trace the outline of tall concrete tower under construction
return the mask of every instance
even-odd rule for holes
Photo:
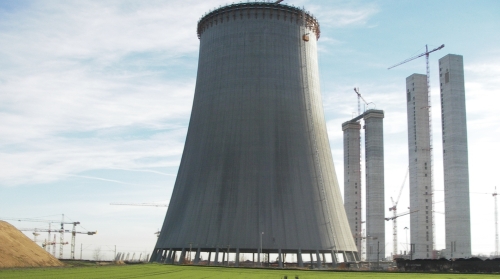
[[[448,257],[458,258],[471,257],[471,232],[469,186],[468,153],[465,95],[463,61],[463,57],[459,55],[449,54],[439,59],[440,79],[440,90],[442,129],[444,175],[445,209],[446,251]]]
[[[362,202],[361,168],[361,149],[360,134],[361,124],[357,121],[351,121],[353,120],[342,123],[344,150],[344,204],[351,231],[357,247],[358,253],[361,253],[363,236],[362,233],[362,209],[366,209]]]
[[[285,253],[296,257],[287,256],[287,261],[296,259],[298,266],[304,266],[304,257],[319,265],[329,261],[335,264],[337,257],[343,256],[348,262],[357,259],[357,251],[346,216],[331,154],[322,105],[318,74],[317,41],[320,36],[319,23],[311,14],[295,7],[265,2],[248,2],[221,7],[203,16],[198,23],[198,36],[200,40],[199,64],[193,106],[183,154],[167,214],[152,256],[152,260],[167,263],[182,262],[190,251],[196,251],[193,260],[196,264],[201,256],[211,264],[232,260],[237,267],[242,253],[250,255],[245,258],[262,261],[261,253],[268,254],[267,259],[277,259],[279,266],[283,265]]]
[[[429,98],[428,91],[427,76],[422,74],[414,74],[406,78],[407,115],[408,125],[409,177],[410,201],[410,241],[414,259],[424,259],[433,257],[433,220],[432,161],[432,148],[430,130],[431,130],[429,110]]]
[[[380,110],[370,110],[364,113],[365,131],[365,156],[366,178],[366,251],[367,261],[378,261],[385,256],[385,225],[384,178],[384,159],[383,136],[383,124],[384,112]]]
[[[385,257],[385,226],[384,179],[384,169],[383,124],[384,112],[380,110],[371,109],[358,116],[342,124],[342,129],[344,133],[344,204],[351,229],[351,233],[355,239],[358,250],[361,253],[362,239],[366,239],[366,261],[377,261]],[[366,204],[362,204],[361,169],[360,162],[361,156],[360,133],[361,124],[357,122],[364,119],[365,141]],[[362,235],[362,209],[365,209],[366,219],[366,235]]]

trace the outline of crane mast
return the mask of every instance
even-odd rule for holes
[[[358,97],[358,116],[361,115],[360,100],[364,100],[362,101],[366,104],[365,109],[366,110],[366,105],[367,107],[369,103],[364,99],[359,91],[359,88],[354,88],[354,90]]]
[[[497,199],[497,195],[496,186],[495,188],[495,192],[492,194],[494,198],[495,218],[495,256],[498,256],[499,254],[499,243],[498,224],[498,218]]]
[[[354,90],[358,97],[358,116],[361,114],[360,109],[360,98],[361,96],[359,92],[359,88],[354,88]]]
[[[59,245],[59,258],[62,259],[63,257],[63,245],[62,245],[64,242],[64,214],[62,214],[62,220],[60,224],[61,224],[61,226],[60,241],[61,245]]]
[[[396,201],[394,201],[391,196],[391,200],[393,204],[394,205],[388,209],[393,212],[393,219],[392,217],[393,223],[393,255],[397,254],[398,243],[397,228],[397,216],[398,218],[397,209],[397,205],[401,196],[405,183],[409,173],[409,168],[408,168],[404,179],[399,191]]]
[[[353,120],[357,121],[362,119],[367,107],[370,105],[368,104],[375,104],[372,102],[368,103],[363,97],[360,92],[359,88],[355,87],[354,90],[357,96],[358,102],[358,114]],[[361,253],[362,255],[366,253],[366,241],[367,237],[363,235],[365,235],[365,231],[363,228],[362,232],[363,231],[360,237],[361,239]],[[362,138],[361,133],[359,139],[360,161],[359,163],[361,166],[362,162],[362,151],[361,147],[362,143]],[[365,106],[362,114],[361,111],[361,100],[363,101]],[[362,221],[362,217],[360,217],[361,225],[362,227],[364,222],[366,221]],[[361,177],[361,168],[360,170],[359,177]],[[360,188],[361,186],[361,180],[360,182]]]
[[[44,242],[50,242],[51,236],[51,223],[49,222],[48,237],[46,241]],[[46,251],[50,253],[50,247],[46,246],[44,248],[46,247]]]

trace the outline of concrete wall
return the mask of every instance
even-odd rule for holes
[[[419,259],[432,258],[433,246],[433,217],[432,212],[433,208],[432,183],[432,168],[431,151],[429,115],[429,104],[428,100],[427,79],[426,75],[418,74],[414,74],[406,78],[406,88],[407,108],[408,130],[409,164],[410,210],[417,211],[410,214],[410,243],[414,245],[414,250],[413,259]]]
[[[368,261],[376,261],[385,257],[385,223],[384,180],[384,159],[383,136],[383,122],[384,112],[380,110],[370,110],[364,113],[365,129],[365,148],[366,182],[366,253]]]
[[[443,150],[445,205],[446,245],[446,253],[448,257],[453,257],[458,258],[471,256],[471,242],[469,184],[468,157],[467,132],[465,97],[463,62],[463,57],[459,55],[448,54],[439,60],[440,76],[440,85]]]
[[[349,121],[342,124],[344,151],[344,205],[352,235],[353,235],[359,253],[361,253],[362,237],[362,209],[363,207],[361,201],[361,170],[360,157],[361,153],[360,138],[360,132],[361,126],[359,122],[353,121]]]
[[[287,6],[258,3],[243,3],[220,8],[201,19],[199,28],[200,48],[197,82],[188,132],[179,170],[166,217],[154,252],[192,247],[206,251],[220,247],[228,247],[257,252],[262,237],[263,252],[282,249],[299,250],[335,250],[353,252],[357,250],[349,226],[343,205],[328,139],[319,86],[317,51],[318,28],[308,14],[309,28],[304,28],[301,10]],[[308,32],[309,40],[305,41],[302,36]]]

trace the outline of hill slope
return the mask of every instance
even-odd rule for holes
[[[65,265],[52,256],[22,233],[13,226],[6,222],[0,220],[0,268],[21,267],[37,267],[60,266]]]

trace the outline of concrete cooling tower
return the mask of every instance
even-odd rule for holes
[[[318,72],[317,41],[320,36],[319,24],[311,14],[295,7],[265,2],[254,2],[229,5],[217,9],[203,16],[198,23],[198,36],[200,40],[199,64],[193,106],[185,145],[169,207],[151,261],[170,263],[182,263],[187,260],[194,263],[242,265],[241,258],[254,263],[273,262],[279,266],[291,261],[302,267],[306,261],[319,265],[336,264],[338,260],[355,261],[358,257],[343,205],[328,139],[321,98]]]

